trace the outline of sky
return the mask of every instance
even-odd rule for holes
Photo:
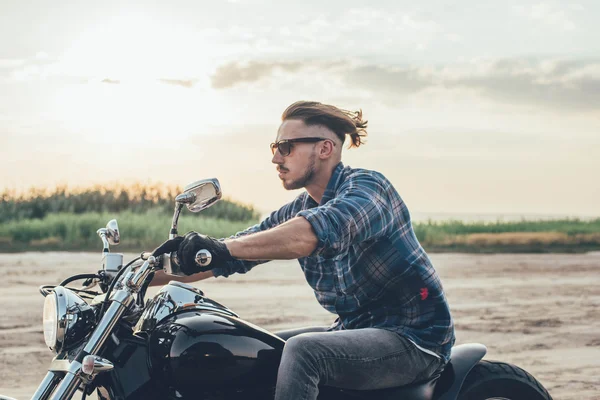
[[[116,183],[185,184],[199,179],[218,177],[226,197],[252,205],[264,212],[278,208],[298,195],[298,191],[285,192],[277,176],[268,145],[274,140],[283,110],[296,100],[316,100],[350,110],[362,109],[369,124],[367,145],[344,151],[343,162],[349,166],[378,170],[389,178],[413,213],[600,216],[600,25],[600,2],[594,1],[370,1],[304,1],[300,2],[249,0],[221,1],[4,1],[0,2],[0,190],[65,185],[72,187]]]

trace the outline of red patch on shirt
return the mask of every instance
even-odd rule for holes
[[[420,291],[421,300],[423,300],[427,299],[428,295],[428,289],[426,288],[421,288]]]

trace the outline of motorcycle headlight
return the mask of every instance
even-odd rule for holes
[[[44,339],[46,344],[50,349],[54,349],[56,345],[57,337],[57,307],[55,293],[51,292],[45,297],[43,313],[43,325]]]
[[[68,289],[61,286],[56,286],[53,291],[46,296],[44,304],[43,320],[44,338],[46,345],[52,350],[57,353],[63,350],[67,350],[78,344],[92,329],[94,325],[94,311],[83,299]]]

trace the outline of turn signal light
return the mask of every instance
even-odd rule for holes
[[[81,369],[84,374],[91,375],[98,374],[96,373],[112,370],[115,366],[109,361],[100,357],[92,355],[86,355],[82,361],[82,365]]]

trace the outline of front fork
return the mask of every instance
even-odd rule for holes
[[[51,393],[55,386],[59,378],[53,371],[49,371],[39,386],[37,390],[32,397],[32,399],[47,399]]]
[[[63,360],[53,360],[48,372],[32,398],[32,400],[44,400],[48,399],[57,400],[66,400],[71,398],[82,383],[90,378],[81,371],[81,363],[84,357],[88,355],[94,355],[101,349],[125,310],[134,302],[134,296],[126,289],[122,289],[115,292],[114,296],[111,296],[112,303],[107,311],[104,315],[85,346],[73,361]],[[62,381],[60,378],[60,373],[64,374]]]

